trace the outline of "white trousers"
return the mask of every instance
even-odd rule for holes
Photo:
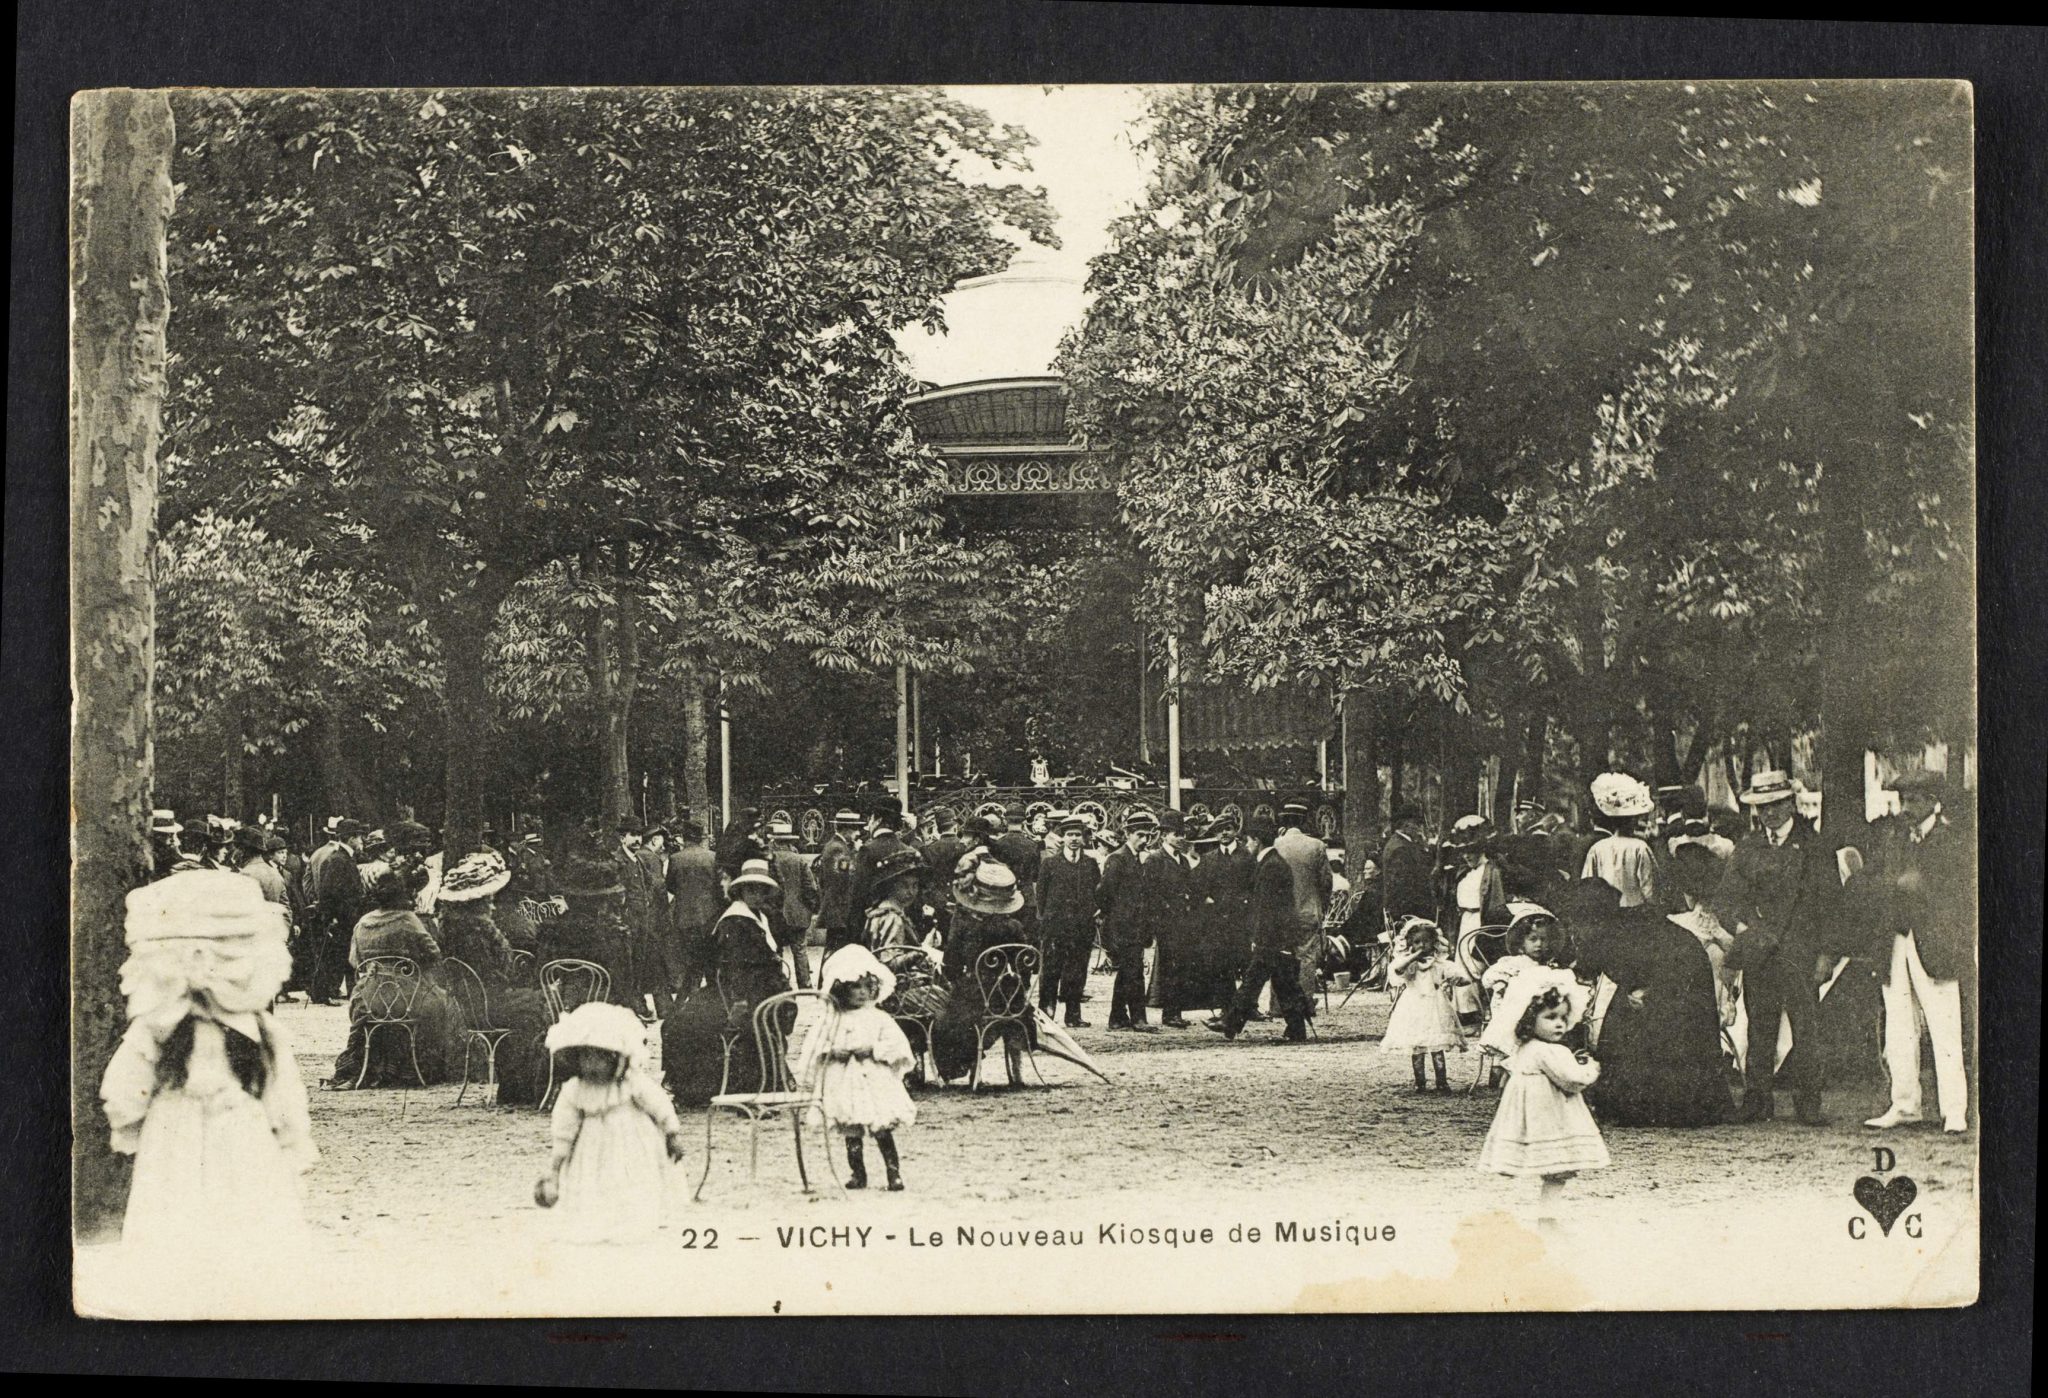
[[[1933,1048],[1937,1091],[1945,1124],[1966,1124],[1968,1103],[1959,982],[1933,979],[1924,968],[1912,933],[1895,937],[1889,976],[1883,988],[1884,1020],[1884,1055],[1891,1088],[1891,1108],[1904,1114],[1919,1115],[1922,1110],[1921,1063],[1921,1030],[1924,1023]]]

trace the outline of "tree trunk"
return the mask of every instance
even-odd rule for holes
[[[709,780],[711,742],[706,708],[707,700],[704,682],[693,672],[688,672],[681,683],[684,718],[684,769],[685,799],[693,819],[708,831],[714,824],[711,813],[712,801]]]
[[[165,238],[173,200],[170,173],[175,124],[165,95],[124,90],[81,94],[73,109],[71,499],[74,722],[72,751],[74,854],[72,977],[73,1226],[81,1241],[116,1233],[126,1202],[128,1163],[109,1149],[97,1090],[125,1022],[118,972],[124,958],[125,896],[148,878],[152,775],[153,567],[160,413],[165,386],[165,332],[169,314]]]
[[[1865,548],[1863,501],[1850,463],[1830,461],[1823,466],[1820,484],[1823,543],[1823,628],[1819,650],[1822,666],[1822,734],[1818,758],[1823,796],[1823,830],[1832,843],[1859,839],[1864,825],[1865,750],[1875,745],[1875,719],[1863,655],[1872,641],[1861,624],[1870,577]]]
[[[1343,743],[1341,768],[1344,778],[1342,821],[1347,845],[1354,850],[1371,849],[1376,856],[1380,801],[1380,792],[1377,769],[1376,705],[1372,695],[1365,690],[1353,688],[1344,693]],[[1350,864],[1355,871],[1361,859],[1354,853]]]
[[[231,819],[243,819],[246,812],[244,770],[244,730],[241,716],[238,710],[230,716],[222,753],[223,769],[223,801],[222,814]]]
[[[443,814],[444,861],[449,865],[481,847],[485,812],[485,776],[491,760],[495,715],[488,688],[487,640],[504,587],[495,586],[434,608],[430,615],[444,665],[443,697],[446,714],[446,755]]]

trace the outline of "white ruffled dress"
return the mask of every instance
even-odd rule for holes
[[[916,1109],[902,1081],[916,1060],[908,1040],[894,1019],[874,1003],[849,1011],[831,1009],[813,1025],[801,1051],[796,1069],[801,1081],[817,1090],[829,1125],[839,1131],[893,1131],[915,1123]]]
[[[551,1138],[558,1144],[569,1144],[570,1152],[562,1170],[556,1222],[565,1241],[600,1243],[647,1241],[659,1226],[668,1160],[665,1137],[681,1126],[667,1094],[645,1070],[633,1066],[620,1081],[602,1084],[573,1077],[561,1086],[551,1118]]]
[[[1564,1045],[1532,1039],[1520,1045],[1507,1062],[1508,1079],[1477,1162],[1481,1170],[1517,1177],[1560,1177],[1607,1166],[1611,1160],[1582,1092],[1599,1078],[1599,1064],[1591,1060],[1582,1063]]]

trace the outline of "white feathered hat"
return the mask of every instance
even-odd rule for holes
[[[1646,815],[1655,809],[1654,797],[1648,785],[1626,773],[1608,772],[1596,777],[1589,786],[1596,807],[1604,816],[1621,818]]]

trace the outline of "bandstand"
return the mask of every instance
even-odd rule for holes
[[[1012,524],[1026,517],[1039,528],[1117,529],[1116,472],[1111,452],[1077,442],[1068,427],[1065,385],[1051,369],[1062,335],[1079,322],[1086,306],[1082,280],[1025,256],[1004,273],[963,283],[947,298],[945,334],[908,331],[899,341],[926,388],[907,401],[918,437],[944,459],[949,479],[948,512],[966,529]],[[1341,838],[1341,795],[1327,761],[1338,719],[1326,692],[1253,693],[1238,687],[1183,685],[1176,637],[1149,643],[1141,634],[1136,731],[1132,735],[1133,770],[1163,769],[1164,779],[997,787],[946,779],[926,770],[920,685],[902,666],[896,674],[896,774],[889,787],[922,815],[968,815],[1020,804],[1030,814],[1054,808],[1081,811],[1113,825],[1132,807],[1185,809],[1195,823],[1220,815],[1272,814],[1287,799],[1304,799],[1325,838]],[[1196,785],[1182,776],[1186,753],[1261,747],[1313,752],[1315,775],[1307,780]],[[857,786],[835,783],[761,790],[759,804],[768,819],[789,819],[808,848],[823,842],[834,809],[862,793]]]

